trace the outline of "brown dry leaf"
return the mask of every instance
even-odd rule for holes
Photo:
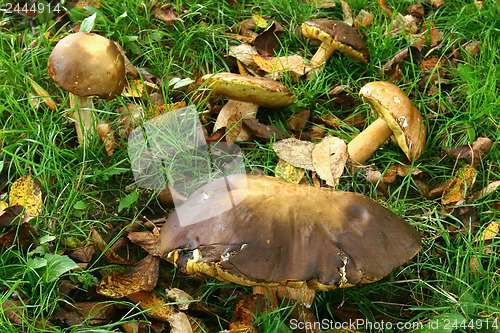
[[[138,79],[128,81],[121,94],[122,97],[136,98],[140,98],[144,97],[145,92],[150,93],[153,91],[161,89],[155,84],[147,81],[143,81]]]
[[[229,332],[240,332],[257,333],[258,331],[256,326],[258,322],[257,323],[258,313],[266,311],[266,302],[264,296],[260,294],[255,294],[253,295],[247,295],[237,303],[233,316],[229,325]]]
[[[180,21],[183,26],[184,30],[187,33],[183,20],[181,19],[182,15],[179,15],[176,11],[173,5],[169,4],[164,4],[154,10],[154,16],[164,21],[165,23],[170,25]]]
[[[184,311],[189,309],[189,305],[194,302],[194,298],[186,292],[180,289],[172,287],[170,287],[165,290],[165,295],[168,301],[177,303],[176,305],[178,309]]]
[[[8,207],[0,211],[0,230],[5,228],[11,225],[16,225],[20,223],[22,223],[23,217],[23,211],[24,207],[20,205],[16,205]]]
[[[383,76],[391,76],[391,77],[398,73],[399,69],[399,65],[408,55],[411,49],[407,48],[398,53],[390,60],[380,69],[380,75]]]
[[[291,56],[273,57],[263,57],[259,55],[253,55],[252,58],[253,62],[257,68],[267,73],[272,74],[271,78],[275,78],[274,74],[275,75],[280,74],[278,73],[286,72],[294,76],[301,76],[305,74],[305,63],[304,59],[300,56],[296,55]]]
[[[110,156],[113,154],[116,144],[114,135],[112,130],[109,125],[109,124],[103,122],[103,123],[98,124],[96,128],[101,141],[104,145],[105,150],[107,155]]]
[[[430,3],[431,4],[437,9],[439,8],[447,2],[444,0],[425,0],[426,3]]]
[[[37,95],[33,96],[37,99],[40,98],[50,110],[54,111],[56,109],[56,105],[54,101],[50,96],[38,83],[34,81],[34,79],[29,76],[27,76],[31,84]]]
[[[259,70],[258,66],[255,64],[254,57],[260,57],[260,56],[256,49],[251,45],[247,43],[242,43],[244,44],[230,46],[229,48],[230,52],[230,56],[234,57],[244,66],[245,70],[255,76],[260,76],[258,72]]]
[[[307,124],[309,120],[311,114],[310,110],[306,110],[299,113],[295,114],[288,119],[287,122],[290,127],[291,130],[294,131],[303,129]]]
[[[466,165],[460,169],[456,172],[454,177],[445,189],[443,193],[441,201],[444,206],[450,206],[455,204],[458,202],[467,198],[474,184],[476,176],[476,171],[474,167],[470,165]]]
[[[260,55],[264,57],[268,57],[272,56],[279,51],[280,45],[279,39],[284,31],[282,27],[276,21],[272,21],[274,22],[263,32],[256,37],[254,41],[254,46],[257,51]]]
[[[167,299],[162,296],[158,293],[154,291],[147,292],[143,291],[128,295],[127,294],[127,298],[138,305],[142,310],[147,310],[147,315],[155,319],[165,322],[169,322],[169,319],[176,310],[173,306],[166,304],[168,303]]]
[[[391,164],[393,165],[389,166],[385,173],[384,172],[383,181],[386,183],[392,183],[396,180],[396,176],[405,177],[411,174],[412,177],[419,177],[423,175],[423,172],[419,169],[411,166],[400,164]]]
[[[447,154],[455,158],[459,159],[463,159],[467,164],[477,165],[484,156],[488,154],[494,143],[491,139],[484,137],[479,137],[472,145],[462,145],[454,148],[448,149],[443,149]]]
[[[351,105],[355,104],[356,100],[351,93],[352,91],[351,87],[347,85],[340,85],[331,89],[328,93],[328,98],[337,104],[342,105]]]
[[[141,232],[130,232],[127,236],[130,241],[135,244],[138,245],[150,254],[154,256],[158,256],[157,248],[159,244],[159,228],[155,226],[152,232],[145,231]]]
[[[350,6],[348,2],[344,0],[339,0],[341,4],[342,9],[345,23],[351,26],[353,26],[354,21],[352,11]]]
[[[258,119],[243,119],[242,123],[244,129],[252,134],[256,137],[269,140],[272,137],[278,140],[284,139],[290,136],[276,127],[275,126],[263,124],[258,121]]]
[[[136,127],[141,125],[144,122],[145,112],[142,106],[137,104],[131,103],[127,103],[126,106],[123,106],[117,109],[115,109],[115,113],[119,114],[120,116],[117,123],[118,125],[118,133],[121,138],[127,138]]]
[[[40,215],[42,210],[42,199],[41,188],[39,182],[34,181],[30,175],[24,175],[18,179],[10,186],[9,197],[9,202],[10,206],[20,205],[24,207],[26,216],[28,221],[32,218]]]
[[[376,187],[376,189],[382,193],[386,198],[389,198],[389,193],[380,171],[371,169],[372,168],[369,168],[365,170],[366,176],[369,182]]]
[[[239,141],[249,141],[252,136],[247,133],[242,133],[243,126],[241,116],[239,112],[234,112],[236,113],[231,114],[227,120],[225,127],[226,128],[225,137],[228,146],[230,146],[237,141],[238,137],[242,134]]]
[[[171,333],[191,333],[193,332],[189,318],[185,313],[175,311],[170,316],[168,321],[171,327]]]
[[[331,114],[323,114],[320,118],[324,123],[330,127],[337,128],[341,127],[341,119],[340,119],[336,117]]]
[[[85,245],[87,246],[83,246],[71,249],[65,251],[64,254],[77,261],[88,263],[91,261],[93,256],[95,252],[95,248],[94,245]]]
[[[6,249],[14,246],[14,247],[18,249],[27,250],[36,246],[37,244],[38,234],[31,224],[24,221],[18,226],[10,228],[7,232],[0,236],[0,248]]]
[[[316,145],[311,142],[299,140],[294,138],[289,138],[287,139],[281,140],[273,144],[273,149],[280,158],[296,167],[303,168],[308,170],[315,171],[313,164],[312,157],[312,151]]]
[[[358,30],[362,27],[366,27],[372,23],[374,19],[374,15],[367,11],[363,9],[356,15],[356,16],[354,20],[354,27],[357,31]]]
[[[103,278],[97,287],[97,293],[113,298],[122,297],[141,291],[151,291],[156,285],[159,272],[159,263],[160,257],[149,255],[140,261],[128,267],[128,270],[124,272],[112,273],[104,277]]]
[[[312,126],[308,131],[302,132],[300,134],[300,139],[308,140],[313,142],[320,141],[325,136],[326,130],[324,127],[316,126]]]
[[[303,178],[305,176],[306,170],[303,168],[296,167],[285,161],[280,159],[277,164],[275,168],[275,176],[280,177],[290,183],[294,183],[298,184]]]
[[[489,184],[481,190],[476,192],[470,196],[469,200],[468,198],[468,203],[474,202],[476,200],[495,191],[496,190],[500,187],[500,179],[499,181],[495,181]]]
[[[125,259],[121,257],[113,251],[111,249],[107,248],[107,244],[99,233],[92,227],[91,228],[93,241],[96,248],[103,253],[103,256],[107,262],[114,264],[120,264],[125,265],[134,263],[134,261],[129,259]]]
[[[117,309],[115,305],[109,302],[104,302],[90,301],[88,302],[77,302],[71,303],[65,308],[71,309],[84,321],[90,325],[103,325],[110,322],[114,320],[117,315]]]
[[[338,179],[342,174],[344,170],[345,164],[348,158],[347,146],[343,140],[337,137],[331,136],[326,136],[321,142],[317,144],[312,151],[312,159],[314,168],[316,171],[318,176],[326,182],[326,184],[335,188],[338,183]]]

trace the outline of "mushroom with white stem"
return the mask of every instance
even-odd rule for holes
[[[228,120],[232,115],[236,113],[240,119],[247,119],[256,118],[257,109],[261,106],[275,108],[290,105],[296,100],[295,94],[279,82],[266,78],[260,77],[244,76],[239,74],[227,73],[206,74],[200,79],[210,88],[218,94],[229,99],[220,112],[217,118],[214,128],[214,132],[228,124]],[[242,129],[235,141],[247,141],[251,139],[251,134]]]
[[[370,58],[369,51],[358,32],[352,27],[342,21],[318,19],[320,20],[312,20],[302,23],[301,28],[303,36],[310,39],[320,41],[321,45],[311,59],[310,62],[312,68],[308,75],[309,77],[319,72],[330,58],[334,52],[339,51],[348,56],[351,60],[358,61],[364,64],[368,63]]]
[[[110,100],[121,93],[125,84],[125,66],[123,56],[113,41],[96,34],[78,32],[65,37],[58,42],[52,51],[47,64],[49,77],[69,93],[71,108],[76,109],[71,116],[75,120],[78,139],[81,144],[86,142],[86,133],[90,132],[91,136],[95,136],[95,127],[97,120],[91,96],[97,96],[104,99]]]
[[[197,191],[183,204],[189,212],[207,218],[182,224],[177,210],[167,219],[160,232],[158,254],[188,274],[196,274],[246,286],[272,288],[285,287],[287,296],[297,289],[304,288],[296,297],[311,305],[316,290],[324,291],[374,282],[383,278],[417,254],[421,247],[420,233],[398,215],[366,196],[361,194],[288,183],[277,178],[265,176],[230,175],[218,187],[208,184]],[[228,205],[228,198],[237,198],[238,204]],[[229,207],[221,212],[220,207]]]
[[[392,136],[397,143],[411,162],[417,160],[423,152],[426,140],[426,129],[421,114],[402,89],[391,83],[383,81],[375,81],[367,84],[362,87],[360,93],[364,101],[368,102],[373,110],[377,112],[379,118],[371,124],[353,139],[347,146],[349,157],[355,166],[363,165],[376,150],[383,143]]]

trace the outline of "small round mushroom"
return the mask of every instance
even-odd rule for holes
[[[312,68],[311,74],[319,72],[335,51],[340,51],[352,60],[367,64],[370,58],[369,51],[358,32],[352,27],[341,21],[320,19],[318,20],[312,20],[304,22],[301,26],[302,33],[304,37],[314,40],[318,40],[322,43],[310,61]]]
[[[364,164],[380,145],[392,136],[406,155],[409,160],[413,162],[419,158],[423,152],[426,139],[426,129],[421,114],[402,89],[391,83],[383,81],[375,81],[364,85],[360,91],[363,100],[369,103],[372,109],[376,111],[379,118],[366,128],[347,145],[350,160],[356,164],[360,165]]]
[[[336,191],[328,189],[288,183],[277,178],[267,176],[231,175],[219,187],[209,186],[201,188],[184,203],[189,209],[211,217],[193,224],[181,225],[178,215],[174,213],[168,218],[161,230],[159,240],[158,253],[186,273],[206,276],[247,286],[303,288],[311,293],[378,281],[411,259],[421,249],[421,241],[419,232],[397,215],[368,197],[358,193]],[[227,207],[233,197],[243,198],[238,204],[219,214],[212,214],[217,207]]]
[[[214,132],[219,129],[226,126],[230,117],[236,113],[239,119],[245,119],[256,118],[256,114],[259,106],[274,108],[286,106],[292,104],[296,99],[295,94],[279,82],[266,78],[260,77],[244,76],[239,74],[229,73],[205,74],[200,80],[218,94],[229,99],[218,115],[214,128]],[[243,128],[235,141],[246,141],[251,139],[250,133],[245,132]]]
[[[49,76],[59,85],[70,94],[70,103],[72,108],[78,108],[71,116],[77,123],[76,129],[80,143],[85,142],[85,132],[90,130],[93,134],[97,117],[90,97],[95,96],[110,100],[121,93],[125,84],[125,69],[124,58],[114,42],[102,36],[95,34],[78,32],[65,37],[58,42],[52,51],[47,64]]]

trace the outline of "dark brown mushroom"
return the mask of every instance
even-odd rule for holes
[[[65,90],[70,93],[70,105],[77,110],[71,115],[75,121],[78,138],[81,144],[85,139],[85,132],[89,130],[93,133],[97,118],[90,96],[97,96],[104,99],[112,99],[121,93],[125,84],[125,69],[124,58],[114,42],[98,34],[78,32],[65,37],[58,42],[52,51],[47,64],[49,76]]]
[[[320,19],[307,21],[302,24],[301,28],[303,36],[309,39],[318,40],[322,43],[310,61],[312,69],[311,73],[315,73],[321,70],[325,64],[335,51],[340,51],[352,60],[367,64],[370,58],[369,51],[358,32],[352,27],[341,21]]]
[[[181,223],[177,212],[170,216],[162,228],[160,236],[159,254],[186,273],[206,276],[247,286],[306,288],[310,291],[335,289],[378,281],[411,259],[421,248],[420,233],[397,215],[368,197],[358,193],[334,191],[329,189],[288,183],[273,177],[261,176],[231,175],[219,187],[209,184],[192,195],[183,205],[197,219],[191,224]],[[224,212],[219,207],[229,207]]]

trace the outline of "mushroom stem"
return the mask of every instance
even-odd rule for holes
[[[356,164],[363,165],[378,148],[382,144],[393,134],[393,132],[385,120],[379,118],[371,124],[351,141],[348,143],[347,148],[350,160]]]
[[[308,75],[319,72],[324,66],[326,62],[330,59],[333,54],[337,49],[332,45],[322,42],[320,46],[316,52],[311,59],[310,62],[312,68],[310,74]]]
[[[96,125],[98,121],[98,118],[94,110],[94,106],[92,98],[88,97],[80,97],[69,92],[70,106],[74,110],[71,115],[71,117],[75,122],[75,126],[79,143],[87,147],[88,143],[87,138],[87,134],[90,134],[90,137],[94,137],[96,134]]]
[[[220,111],[215,124],[213,131],[214,132],[223,127],[227,127],[230,119],[234,114],[238,119],[238,120],[255,118],[259,107],[257,104],[252,103],[233,100],[229,100]],[[247,141],[251,139],[252,135],[246,131],[243,127],[237,137],[237,141]],[[231,129],[227,128],[227,132]]]

